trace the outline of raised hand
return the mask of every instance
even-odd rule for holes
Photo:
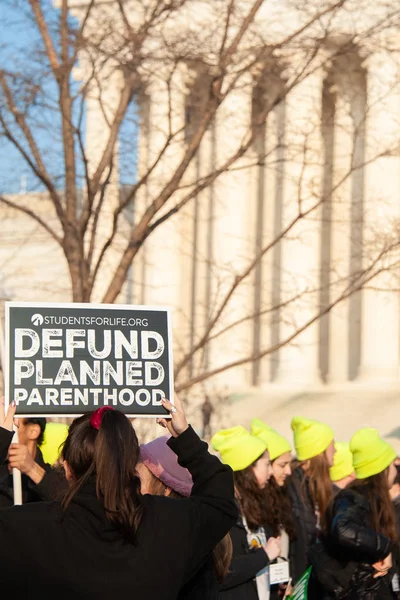
[[[8,407],[7,413],[5,415],[5,401],[4,397],[0,397],[0,427],[10,431],[13,431],[14,416],[16,411],[16,402],[14,401],[11,402]]]
[[[164,427],[168,429],[172,437],[177,437],[187,429],[188,425],[182,403],[177,395],[175,395],[175,400],[174,404],[165,398],[162,401],[164,408],[171,412],[171,418],[161,418],[157,419],[157,423]]]

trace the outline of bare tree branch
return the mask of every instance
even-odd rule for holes
[[[380,261],[385,254],[393,251],[399,244],[397,243],[389,249],[385,248],[373,262],[366,271],[360,274],[357,279],[357,283],[351,282],[342,293],[338,297],[322,310],[318,312],[290,335],[283,339],[278,343],[269,347],[254,355],[247,356],[234,361],[229,362],[219,367],[197,375],[181,384],[177,383],[175,387],[177,392],[180,392],[189,389],[195,385],[233,368],[247,364],[254,361],[258,361],[266,356],[271,354],[290,344],[305,331],[342,302],[363,288],[366,284],[388,269],[382,267],[375,271],[374,268]]]
[[[57,79],[59,75],[58,72],[60,65],[56,50],[53,43],[41,6],[40,0],[29,0],[34,15],[36,20],[38,30],[42,38],[47,54],[51,67]]]
[[[0,195],[0,202],[4,205],[15,210],[23,213],[31,218],[39,224],[62,248],[63,245],[63,240],[35,211],[28,208],[12,201],[13,200],[8,199],[2,195]]]

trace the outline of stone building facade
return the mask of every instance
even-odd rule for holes
[[[289,42],[270,52],[264,63],[258,61],[219,108],[173,202],[223,164],[254,134],[249,149],[183,207],[150,236],[139,254],[119,301],[173,306],[177,364],[183,363],[177,380],[184,382],[211,371],[214,375],[197,386],[200,394],[227,391],[237,399],[221,416],[222,423],[257,415],[285,428],[293,410],[333,421],[344,437],[349,434],[355,418],[376,423],[386,434],[394,433],[389,409],[382,414],[381,397],[389,408],[399,396],[400,319],[398,286],[400,211],[400,58],[395,48],[398,32],[391,27],[375,36],[368,21],[378,17],[364,12],[361,3],[349,22],[338,12],[333,29],[323,40],[316,24],[299,48]],[[167,181],[201,117],[203,99],[213,75],[205,57],[179,65],[169,90],[155,76],[138,99],[140,119],[138,177],[146,171],[167,137],[170,123],[181,132],[137,201],[133,220]],[[63,260],[47,260],[53,249],[49,240],[32,228],[28,218],[6,213],[4,222],[8,238],[0,247],[1,269],[15,299],[65,299],[68,286]],[[302,21],[288,5],[285,20],[273,1],[266,0],[255,22],[255,36],[271,26],[270,44],[277,47],[286,36],[301,29]],[[87,112],[87,143],[93,162],[107,136],[104,117],[93,99]],[[307,76],[290,86],[304,65],[312,41],[320,56]],[[203,4],[191,26],[205,27],[211,18]],[[119,82],[110,78],[110,103]],[[201,341],[221,309],[221,314],[202,345]],[[113,194],[119,189],[116,175]],[[182,360],[195,349],[192,359]],[[349,416],[343,423],[343,410]]]

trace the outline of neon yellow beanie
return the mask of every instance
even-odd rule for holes
[[[353,454],[353,463],[357,479],[363,479],[378,474],[386,469],[396,458],[396,453],[392,446],[381,438],[377,430],[373,428],[364,428],[355,433],[350,443],[350,449]]]
[[[49,422],[45,427],[44,441],[40,448],[45,462],[52,465],[59,459],[59,449],[61,445],[65,440],[68,434],[68,427],[66,424]]]
[[[350,449],[350,445],[345,443],[337,442],[336,441],[335,446],[334,464],[330,469],[330,477],[333,482],[342,480],[343,479],[354,473],[353,459],[353,455]]]
[[[291,426],[294,433],[294,443],[298,460],[303,461],[313,458],[323,453],[334,439],[334,435],[333,431],[329,426],[317,421],[301,417],[294,417],[291,422]]]
[[[259,438],[267,444],[267,448],[270,456],[270,460],[272,461],[286,453],[291,452],[291,447],[289,443],[286,439],[265,423],[259,419],[256,418],[251,421],[251,434]]]
[[[235,471],[239,471],[245,469],[257,460],[266,451],[267,447],[266,443],[257,437],[253,436],[242,426],[235,427],[221,430],[212,437],[211,442],[214,449],[219,452],[223,463],[227,464]]]

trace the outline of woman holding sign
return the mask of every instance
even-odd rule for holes
[[[176,407],[164,399],[163,404],[172,419],[161,419],[161,424],[168,427],[172,437],[168,444],[177,455],[180,464],[190,471],[194,483],[191,498],[178,500],[141,494],[136,469],[139,456],[139,445],[135,432],[126,416],[118,411],[105,406],[72,422],[62,455],[70,488],[62,503],[39,503],[12,508],[0,513],[0,588],[4,596],[21,598],[37,592],[43,600],[49,599],[108,600],[112,598],[145,598],[149,600],[175,600],[183,583],[193,575],[235,522],[238,515],[234,501],[232,471],[207,451],[207,446],[187,423],[182,406],[177,399]],[[6,416],[0,414],[0,426],[12,430],[13,405]]]
[[[140,479],[142,494],[149,494],[165,496],[178,499],[190,496],[193,486],[193,481],[189,472],[178,464],[177,457],[168,445],[168,437],[163,436],[140,446],[140,461],[137,468]],[[178,595],[177,600],[217,600],[219,591],[219,586],[228,572],[232,556],[232,544],[228,533],[223,540],[218,544],[209,558],[192,579],[186,583]]]
[[[238,426],[220,431],[214,435],[211,441],[213,446],[220,454],[223,462],[231,466],[234,472],[236,498],[240,511],[239,520],[230,532],[233,546],[233,556],[229,571],[222,584],[220,598],[226,600],[267,600],[270,594],[269,573],[269,565],[281,554],[280,538],[267,538],[265,526],[268,521],[268,512],[265,501],[265,488],[272,473],[266,442],[252,435],[242,427]]]

